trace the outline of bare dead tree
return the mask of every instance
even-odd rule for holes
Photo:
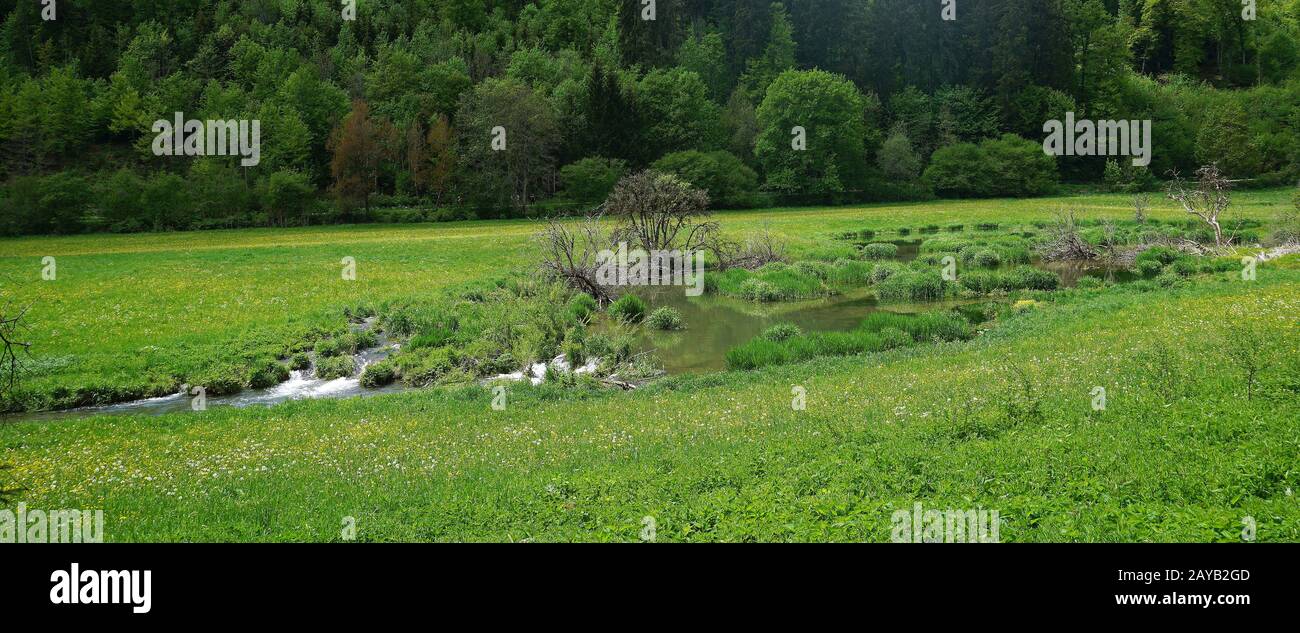
[[[1099,255],[1096,251],[1079,233],[1077,218],[1073,209],[1066,209],[1057,213],[1055,223],[1048,228],[1048,239],[1037,248],[1042,258],[1046,261],[1093,260]]]
[[[613,236],[615,242],[627,242],[630,248],[640,248],[647,252],[680,250],[684,252],[706,249],[718,230],[718,224],[710,220],[708,194],[689,185],[674,176],[651,170],[646,170],[622,179],[611,192],[603,206],[604,212],[619,222]]]
[[[710,249],[714,254],[720,269],[736,268],[757,269],[769,263],[788,260],[785,244],[770,229],[765,222],[759,230],[748,235],[743,243],[717,236],[712,242]]]
[[[574,222],[563,222],[553,219],[548,221],[546,227],[535,237],[543,252],[542,267],[545,272],[579,291],[587,293],[602,303],[612,300],[617,294],[616,289],[598,283],[598,254],[602,250],[611,248],[611,240],[605,229],[600,214],[592,214]]]
[[[1146,223],[1147,215],[1147,211],[1150,206],[1151,200],[1148,194],[1143,193],[1134,196],[1133,200],[1134,212],[1134,218],[1137,224],[1141,225]]]
[[[30,343],[19,340],[19,333],[23,326],[23,320],[29,307],[24,307],[11,314],[0,313],[0,383],[4,387],[0,392],[0,401],[15,387],[21,368],[21,360],[18,354],[20,350],[25,353],[30,351]]]
[[[1166,188],[1166,197],[1181,204],[1185,212],[1202,220],[1213,229],[1215,236],[1215,246],[1221,248],[1226,245],[1219,218],[1230,205],[1233,182],[1223,175],[1215,163],[1199,168],[1195,173],[1197,179],[1194,183],[1183,179],[1176,170],[1170,171],[1171,179]]]
[[[0,405],[9,396],[17,383],[21,368],[21,362],[18,351],[29,353],[31,344],[20,340],[20,333],[28,307],[24,307],[11,314],[0,312]],[[22,488],[7,488],[0,486],[0,503],[7,503],[10,495],[20,492]],[[12,466],[0,464],[0,470],[10,470]]]
[[[7,503],[12,495],[22,491],[22,488],[10,488],[0,487],[0,503]],[[0,464],[0,471],[12,470],[13,466],[5,464]]]

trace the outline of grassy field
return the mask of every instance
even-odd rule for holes
[[[104,508],[107,540],[339,540],[344,517],[354,517],[360,540],[639,540],[643,517],[654,517],[658,540],[889,540],[891,512],[922,502],[930,509],[987,507],[1001,512],[1003,541],[1239,540],[1245,516],[1257,522],[1259,541],[1300,541],[1300,258],[1263,264],[1254,283],[1234,273],[1207,274],[1168,288],[1119,286],[1034,294],[1040,304],[1006,316],[977,338],[761,369],[668,379],[631,393],[549,387],[511,387],[505,411],[491,409],[491,393],[481,388],[438,389],[349,401],[302,401],[270,408],[0,425],[0,462],[14,465],[4,479],[25,489],[15,500],[40,508]],[[500,222],[25,239],[0,242],[0,273],[20,299],[40,298],[31,315],[41,375],[29,388],[45,393],[83,385],[164,382],[224,359],[241,345],[272,344],[285,332],[341,324],[344,305],[414,295],[527,265],[532,222]],[[722,213],[723,228],[739,234],[765,224],[803,249],[821,248],[838,231],[981,222],[1028,223],[1070,206],[1084,217],[1129,217],[1126,196]],[[1267,221],[1287,204],[1289,191],[1239,194],[1239,214]],[[58,257],[59,280],[39,282],[40,257]],[[340,258],[357,258],[357,282],[342,282]],[[792,387],[807,389],[807,410],[791,410]],[[1104,412],[1091,407],[1096,386],[1108,390]],[[1243,332],[1266,342],[1242,353]],[[1245,364],[1258,367],[1248,400]],[[1172,207],[1156,206],[1154,217],[1178,217]]]
[[[10,408],[42,409],[101,403],[175,392],[181,383],[245,374],[253,357],[281,354],[286,341],[296,340],[313,327],[342,328],[345,306],[427,294],[436,289],[527,267],[534,254],[529,239],[539,226],[530,220],[413,225],[382,225],[178,233],[25,238],[0,240],[0,289],[11,305],[30,305],[31,340],[36,364]],[[880,230],[936,224],[998,222],[1008,225],[1048,220],[1057,209],[1073,208],[1084,218],[1131,217],[1128,196],[1101,195],[1027,200],[956,201],[825,209],[800,208],[718,214],[725,231],[740,235],[764,225],[788,240],[796,250],[824,247],[832,234],[869,227]],[[1289,190],[1239,193],[1233,212],[1248,217],[1269,220],[1289,203]],[[57,280],[41,281],[42,257],[56,258]],[[1182,217],[1169,203],[1156,203],[1149,214],[1157,218]],[[356,281],[342,279],[343,257],[355,258]]]

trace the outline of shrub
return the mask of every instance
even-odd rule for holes
[[[444,348],[412,350],[393,359],[399,374],[405,383],[417,386],[425,386],[434,383],[441,377],[451,371],[454,367],[449,350]]]
[[[880,332],[887,330],[896,330],[904,332],[914,340],[919,342],[933,340],[955,341],[971,338],[971,328],[968,320],[959,313],[948,311],[933,311],[914,315],[908,315],[885,312],[876,312],[869,314],[859,327],[865,331]]]
[[[650,313],[646,320],[646,324],[652,329],[665,331],[682,329],[683,325],[683,321],[681,313],[675,308],[668,306],[663,306]]]
[[[1186,256],[1178,250],[1167,247],[1157,246],[1147,249],[1138,255],[1135,261],[1139,263],[1146,261],[1153,261],[1157,262],[1162,266],[1168,265]]]
[[[319,359],[316,366],[316,377],[325,380],[330,380],[349,377],[353,375],[355,371],[355,364],[352,358],[348,356],[333,356]]]
[[[757,205],[758,176],[756,172],[731,153],[723,150],[708,152],[690,150],[668,154],[653,163],[652,168],[667,173],[672,173],[697,188],[708,192],[712,206],[719,208],[745,208]]]
[[[580,323],[588,323],[599,308],[599,303],[591,296],[585,293],[578,293],[573,296],[568,303],[567,312],[571,320]]]
[[[816,278],[823,281],[827,280],[830,276],[832,270],[832,266],[824,262],[816,261],[801,261],[794,264],[793,268],[799,272]]]
[[[1170,270],[1182,277],[1188,277],[1200,272],[1200,264],[1195,260],[1191,258],[1184,258],[1176,261],[1170,266]]]
[[[898,246],[890,243],[873,243],[865,245],[861,251],[861,255],[864,259],[875,260],[895,259],[898,255]]]
[[[289,365],[292,370],[308,370],[311,366],[311,360],[309,355],[305,353],[300,352],[293,355],[290,359]]]
[[[879,285],[876,292],[878,299],[883,302],[916,302],[935,301],[943,298],[945,292],[944,283],[939,273],[934,271],[924,271],[908,270],[891,276]]]
[[[803,334],[802,330],[796,325],[791,323],[781,323],[769,327],[760,334],[759,338],[770,341],[780,342]]]
[[[1300,242],[1300,189],[1292,198],[1294,208],[1283,211],[1280,215],[1272,236],[1275,243],[1282,244]]]
[[[995,268],[1001,265],[1002,259],[998,252],[990,249],[973,248],[969,248],[964,250],[960,253],[961,259],[964,265],[981,268]]]
[[[256,362],[250,370],[245,382],[249,388],[264,388],[273,386],[289,379],[289,368],[273,359],[263,359]]]
[[[344,352],[344,342],[341,337],[333,337],[318,340],[315,345],[314,349],[318,357],[331,357],[336,356]]]
[[[360,383],[363,387],[370,388],[378,388],[392,383],[398,378],[398,373],[397,366],[391,360],[384,360],[379,362],[367,365],[363,370],[360,379]]]
[[[614,318],[625,323],[638,323],[642,321],[646,315],[647,307],[646,303],[640,298],[635,295],[627,294],[613,302],[609,308],[609,314]]]
[[[610,356],[613,349],[612,341],[609,336],[603,333],[593,333],[586,337],[584,343],[584,351],[587,358],[596,358],[603,359]]]
[[[875,266],[870,275],[870,281],[875,284],[882,283],[897,273],[906,269],[902,264],[895,262],[884,262]]]
[[[1154,260],[1136,261],[1136,269],[1139,274],[1145,278],[1149,278],[1154,277],[1159,274],[1163,269],[1163,265],[1158,261]]]
[[[923,162],[923,157],[915,151],[912,142],[907,136],[905,126],[897,125],[882,144],[877,153],[877,165],[883,174],[890,179],[904,182],[914,180],[920,173]]]
[[[586,363],[587,357],[585,342],[585,331],[581,328],[570,328],[566,333],[564,341],[561,347],[561,352],[569,363],[571,368],[576,368]]]
[[[1054,290],[1058,288],[1060,281],[1059,277],[1052,272],[1035,268],[1031,266],[1020,266],[1013,270],[1009,274],[1018,289],[1024,289],[1044,291]]]
[[[562,184],[564,197],[576,202],[585,203],[597,203],[605,199],[618,181],[627,173],[626,163],[621,160],[596,157],[588,157],[565,166],[560,171],[560,179]]]
[[[743,282],[740,287],[739,293],[741,297],[747,300],[762,302],[778,301],[782,298],[779,290],[771,284],[761,279],[751,277]]]
[[[285,226],[291,224],[307,224],[308,212],[315,200],[315,189],[308,175],[294,171],[279,170],[273,173],[263,181],[258,191],[258,198],[270,224],[278,226]]]
[[[26,176],[17,178],[0,192],[0,234],[13,235],[43,233],[74,233],[82,231],[82,221],[95,197],[85,176],[70,172],[58,172],[47,176]]]

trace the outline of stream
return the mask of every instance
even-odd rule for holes
[[[637,346],[643,351],[654,352],[667,375],[720,371],[725,369],[725,352],[750,340],[770,326],[784,322],[794,323],[806,332],[853,330],[870,312],[916,313],[982,303],[988,299],[951,300],[918,304],[878,304],[871,288],[859,288],[840,295],[810,300],[769,303],[759,303],[716,295],[687,298],[679,287],[648,288],[642,295],[652,307],[671,306],[682,312],[685,329],[664,333],[643,328],[638,335]],[[267,406],[293,400],[313,398],[337,399],[378,395],[414,389],[399,383],[376,389],[361,387],[359,377],[366,366],[389,356],[399,347],[379,332],[376,345],[353,356],[356,371],[351,377],[326,380],[315,377],[314,370],[294,370],[287,381],[268,388],[244,390],[235,394],[206,397],[206,407],[232,407]],[[0,416],[0,423],[15,421],[59,421],[101,415],[154,415],[191,410],[191,395],[175,394],[109,405],[40,412],[27,412]],[[1130,271],[1107,271],[1085,262],[1033,263],[1060,275],[1063,287],[1073,287],[1083,275],[1124,282],[1134,278]],[[920,241],[899,241],[899,261],[906,262],[916,257]],[[361,331],[373,327],[373,318],[355,327]]]

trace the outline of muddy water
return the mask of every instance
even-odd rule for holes
[[[857,327],[868,313],[879,311],[910,313],[946,309],[982,301],[950,301],[921,304],[878,304],[870,290],[860,289],[842,295],[815,300],[761,304],[715,295],[687,298],[681,288],[663,288],[644,295],[652,309],[662,306],[671,306],[681,312],[685,326],[683,330],[671,332],[644,331],[637,339],[641,350],[655,352],[666,372],[672,374],[725,370],[725,355],[728,350],[747,342],[772,325],[785,322],[793,323],[806,332],[851,330]]]
[[[1108,267],[1097,262],[1084,260],[1068,260],[1051,262],[1035,261],[1033,266],[1056,273],[1061,278],[1061,287],[1070,288],[1077,286],[1079,280],[1085,277],[1093,277],[1108,282],[1123,283],[1132,281],[1138,278],[1137,274],[1127,269]]]

